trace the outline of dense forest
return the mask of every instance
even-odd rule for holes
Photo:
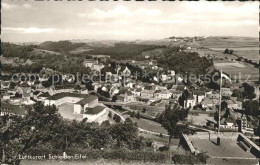
[[[181,73],[185,73],[204,74],[208,71],[206,71],[209,67],[213,66],[213,62],[209,60],[205,57],[201,57],[195,52],[188,52],[182,51],[180,47],[172,47],[174,48],[169,48],[165,49],[162,57],[157,57],[157,59],[156,59],[159,65],[165,68],[172,69],[176,71],[174,72]]]
[[[128,59],[135,60],[141,59],[145,58],[141,56],[141,53],[148,50],[151,50],[159,48],[165,48],[165,46],[151,45],[146,45],[130,44],[122,43],[118,43],[113,47],[106,47],[92,48],[94,49],[89,51],[86,53],[93,54],[99,54],[110,55],[112,59],[124,60]]]
[[[78,48],[83,46],[87,46],[87,44],[83,43],[73,43],[69,41],[59,41],[57,42],[47,41],[39,45],[39,48],[52,51],[63,52],[68,52],[72,50],[74,50]]]
[[[23,118],[18,116],[3,116],[0,118],[1,128],[1,141],[2,161],[9,164],[19,164],[18,155],[29,154],[35,155],[40,154],[60,154],[64,151],[70,153],[78,153],[92,151],[89,156],[96,157],[94,150],[99,150],[98,154],[101,154],[100,149],[109,150],[125,149],[128,150],[138,150],[151,146],[151,141],[142,137],[138,136],[137,128],[129,118],[124,122],[111,125],[107,122],[103,122],[100,126],[98,123],[86,123],[86,119],[80,122],[75,121],[68,121],[63,119],[58,112],[58,109],[54,106],[44,106],[42,102],[38,102],[32,107],[27,107],[27,113]],[[112,159],[114,155],[107,155]],[[136,156],[138,156],[137,152]]]
[[[33,51],[36,46],[32,45],[26,46],[18,45],[7,43],[3,43],[2,41],[1,46],[1,53],[6,57],[17,57],[27,59],[30,57],[30,53]]]

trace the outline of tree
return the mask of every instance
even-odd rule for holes
[[[140,119],[140,115],[139,110],[135,117],[138,119]]]
[[[118,124],[121,120],[121,117],[119,115],[115,114],[114,114],[113,118],[115,122],[116,121]]]
[[[243,103],[242,105],[245,110],[246,115],[251,115],[257,117],[259,114],[259,102],[256,100],[250,100],[243,102]]]
[[[130,146],[131,149],[133,147],[131,146],[135,140],[136,139],[138,138],[138,134],[137,127],[134,126],[133,123],[129,122],[129,120],[122,123],[118,123],[114,125],[111,129],[112,138],[116,140],[117,142],[117,147],[119,147],[119,148],[123,146],[123,144],[126,144]]]
[[[254,87],[246,83],[243,83],[242,85],[243,89],[244,87],[243,96],[248,99],[252,99],[256,97],[256,94],[254,93],[255,91]]]
[[[178,122],[182,121],[187,117],[189,109],[179,108],[181,107],[177,104],[169,104],[171,105],[167,105],[165,111],[160,115],[159,120],[159,121],[164,128],[168,131],[169,139],[169,145],[170,147],[172,137],[177,137],[181,135],[183,131],[186,131],[187,127],[187,125],[178,124]]]
[[[111,111],[109,111],[108,116],[110,118],[112,118],[112,114]]]
[[[145,113],[146,112],[146,108],[143,108],[142,112]]]
[[[130,114],[130,117],[135,117],[135,112],[133,110]]]
[[[232,95],[232,97],[243,98],[241,97],[242,95],[242,94],[240,90],[238,89],[234,89]]]

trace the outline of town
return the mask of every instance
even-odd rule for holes
[[[163,1],[102,1],[98,2],[84,1],[15,1],[1,0],[1,81],[0,150],[1,164],[26,165],[58,165],[62,164],[75,165],[107,164],[116,165],[127,164],[131,165],[140,164],[193,164],[232,165],[259,164],[260,159],[260,98],[259,89],[260,85],[259,72],[259,4],[255,2],[239,2],[203,1],[193,2]]]
[[[259,112],[259,85],[257,81],[246,82],[244,78],[237,80],[232,77],[222,77],[222,70],[217,69],[212,65],[214,61],[210,55],[206,58],[191,52],[191,47],[184,46],[164,47],[154,47],[150,49],[163,49],[171,53],[182,53],[184,57],[191,55],[205,63],[205,76],[198,76],[197,71],[202,68],[196,68],[191,72],[187,72],[183,74],[183,70],[173,70],[178,64],[172,67],[167,66],[165,61],[161,58],[152,57],[146,54],[138,60],[132,59],[127,60],[114,58],[110,55],[90,54],[86,53],[75,61],[82,61],[76,67],[82,67],[82,72],[61,71],[53,66],[48,69],[44,63],[38,68],[32,67],[40,71],[33,71],[28,68],[28,72],[17,73],[9,72],[19,66],[18,61],[24,58],[14,57],[9,51],[15,46],[21,49],[28,47],[31,54],[35,51],[46,51],[40,46],[21,46],[4,43],[3,51],[7,56],[2,57],[2,78],[1,85],[2,99],[1,103],[2,107],[1,116],[12,115],[24,116],[29,115],[28,108],[33,108],[42,102],[42,106],[50,107],[54,106],[58,108],[58,112],[65,120],[91,123],[95,122],[101,124],[107,122],[114,124],[131,120],[139,132],[138,135],[152,140],[152,149],[161,151],[167,143],[168,136],[173,136],[174,144],[170,143],[170,150],[179,154],[188,151],[195,155],[207,151],[211,159],[217,156],[225,158],[228,150],[222,155],[218,147],[213,145],[209,151],[205,143],[212,144],[210,140],[206,143],[207,135],[217,142],[217,136],[222,136],[221,145],[233,144],[238,146],[230,148],[230,152],[234,149],[238,150],[236,154],[229,156],[249,158],[252,162],[256,161],[255,157],[259,156],[259,147],[254,143],[259,143],[257,136],[259,132],[258,118]],[[180,131],[181,135],[175,137],[169,133],[169,129],[160,120],[167,109],[168,105],[175,105],[180,110],[188,112],[181,122],[177,120],[176,124],[187,125],[186,129]],[[181,40],[185,42],[196,42],[196,40],[205,40],[205,38],[196,37],[188,41],[179,38],[169,39],[172,43]],[[38,64],[30,56],[27,60],[31,66]],[[130,42],[119,46],[137,46]],[[232,62],[243,65],[242,61],[236,62]],[[220,135],[215,133],[220,129]],[[21,68],[27,67],[20,64]],[[67,41],[65,43],[75,44]]]

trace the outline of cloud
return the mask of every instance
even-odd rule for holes
[[[168,20],[160,20],[152,21],[149,23],[163,24],[185,24],[193,22],[190,20],[180,20],[174,19],[170,19]]]
[[[2,4],[1,4],[3,9],[4,9],[8,10],[17,8],[19,6],[12,4],[10,4],[2,2]]]
[[[12,27],[3,27],[2,29],[4,33],[12,32],[13,33],[21,33],[30,34],[45,33],[50,33],[56,30],[53,28],[40,28],[34,27],[24,28],[18,27],[20,28]]]
[[[161,11],[156,9],[148,9],[142,8],[135,10],[132,11],[127,8],[123,6],[119,6],[111,10],[108,10],[106,11],[95,8],[92,12],[86,15],[86,14],[83,16],[87,16],[88,18],[95,19],[99,19],[101,20],[115,18],[120,18],[124,17],[133,18],[137,18],[138,16],[145,17],[150,17],[157,16],[161,14]],[[78,16],[82,16],[84,15],[81,13],[79,13]]]
[[[20,6],[19,5],[11,4],[3,2],[2,1],[2,5],[1,3],[3,9],[10,10],[20,8],[28,9],[32,9],[32,6],[28,4],[24,4]]]
[[[23,7],[27,9],[31,9],[33,7],[31,5],[27,4],[23,4]]]

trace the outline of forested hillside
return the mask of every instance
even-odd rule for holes
[[[195,52],[189,52],[181,51],[181,48],[179,47],[174,47],[172,48],[168,48],[164,50],[163,56],[159,57],[157,57],[157,60],[160,66],[167,67],[167,68],[175,70],[178,73],[188,73],[201,74],[206,73],[207,68],[213,66],[213,62],[205,57],[201,57]]]
[[[38,46],[42,49],[54,51],[60,52],[63,51],[68,52],[76,49],[83,46],[87,46],[86,45],[85,43],[73,43],[69,41],[59,41],[57,42],[47,41],[43,43]]]
[[[142,52],[159,48],[163,48],[166,46],[150,45],[143,45],[133,44],[119,43],[112,47],[108,47],[94,48],[88,52],[86,53],[93,54],[102,54],[109,55],[114,59],[118,59],[122,60],[127,59],[134,59],[132,60],[142,59],[143,57],[141,56]]]

